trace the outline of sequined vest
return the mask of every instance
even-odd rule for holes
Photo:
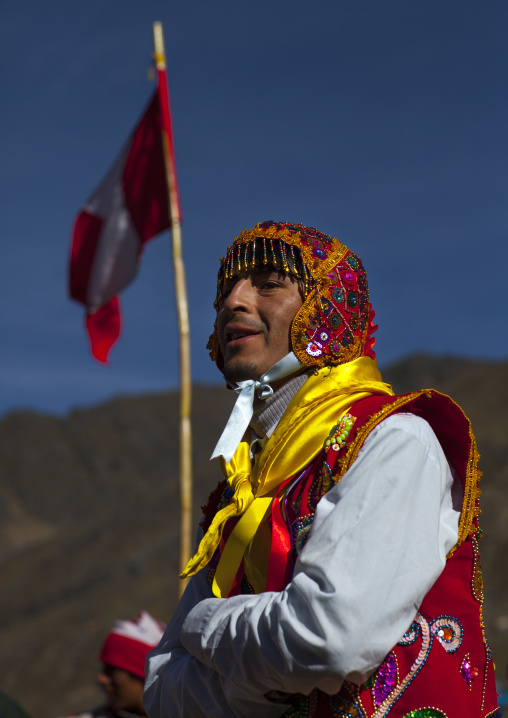
[[[463,718],[499,718],[491,653],[484,632],[482,617],[483,586],[478,548],[479,456],[469,422],[460,408],[448,397],[430,390],[393,397],[372,396],[356,403],[346,418],[333,427],[323,449],[302,474],[284,481],[272,506],[271,525],[271,547],[266,590],[283,590],[292,577],[295,562],[309,535],[317,504],[322,496],[343,477],[354,462],[369,432],[389,415],[398,412],[410,412],[425,419],[435,432],[448,459],[460,476],[464,491],[457,543],[448,556],[445,568],[424,599],[412,624],[366,683],[359,685],[345,680],[339,693],[331,696],[315,689],[309,696],[296,695],[289,698],[293,707],[285,714],[286,718]],[[225,484],[221,482],[205,507],[204,528],[228,497]],[[241,566],[230,595],[255,592]],[[220,549],[208,567],[212,578],[220,556]],[[236,523],[230,520],[224,529],[226,539]]]

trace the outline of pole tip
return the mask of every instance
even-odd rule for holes
[[[162,23],[158,21],[153,23],[154,48],[155,50],[155,60],[156,64],[159,69],[163,69],[165,66],[165,54],[163,32]]]

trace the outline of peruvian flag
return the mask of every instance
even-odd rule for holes
[[[176,179],[170,111],[166,77],[159,74],[159,86],[137,126],[106,176],[79,213],[74,224],[71,247],[69,288],[70,296],[85,306],[87,311],[85,323],[93,356],[100,362],[107,363],[109,351],[121,334],[121,320],[118,293],[133,280],[137,272],[145,243],[170,226],[170,215],[167,173],[172,175],[174,192],[177,196],[172,198],[173,213],[180,219],[180,208]]]

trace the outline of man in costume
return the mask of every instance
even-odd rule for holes
[[[380,377],[373,350],[374,314],[370,305],[365,270],[359,257],[334,238],[302,225],[266,221],[238,236],[221,261],[216,302],[217,321],[209,343],[210,354],[239,398],[213,456],[220,456],[225,479],[211,495],[205,510],[200,545],[182,575],[193,576],[159,647],[148,655],[145,703],[150,718],[202,717],[381,718],[482,718],[498,716],[491,656],[482,625],[482,584],[478,550],[478,454],[468,420],[456,404],[431,389],[396,397]]]
[[[141,612],[136,620],[116,620],[103,643],[99,658],[103,665],[96,679],[106,696],[105,704],[89,711],[74,716],[74,718],[135,718],[146,715],[143,703],[143,691],[145,679],[145,661],[147,653],[160,642],[165,626],[161,624],[145,611]]]

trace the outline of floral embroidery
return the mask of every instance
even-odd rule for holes
[[[292,526],[293,541],[293,545],[296,555],[300,554],[308,538],[312,525],[314,514],[311,514],[297,519]]]
[[[376,707],[382,703],[392,691],[398,682],[398,668],[396,659],[393,653],[390,653],[378,670],[372,691],[374,702]]]
[[[325,448],[331,448],[335,451],[339,451],[345,444],[355,421],[355,417],[348,413],[338,419],[336,425],[331,430],[328,437],[325,441]]]
[[[359,718],[360,715],[358,707],[353,703],[338,694],[330,696],[330,706],[334,715],[338,718]]]
[[[451,653],[456,651],[461,644],[463,635],[462,625],[458,619],[448,616],[440,616],[432,621],[430,625],[431,631],[436,637],[447,652]]]
[[[399,646],[409,645],[415,642],[419,632],[419,626],[417,622],[413,621],[413,622],[408,630],[402,637],[398,643]]]
[[[460,671],[470,690],[474,679],[478,677],[479,673],[479,669],[471,665],[469,652],[468,652],[462,661]]]
[[[432,644],[432,633],[429,625],[425,619],[417,612],[415,620],[421,633],[422,643],[418,655],[404,679],[400,682],[377,708],[371,718],[384,718],[412,681],[424,665],[428,657]]]

